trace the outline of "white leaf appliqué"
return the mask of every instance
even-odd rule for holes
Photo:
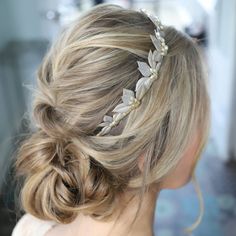
[[[104,127],[101,131],[100,134],[101,135],[103,135],[108,133],[111,129],[111,127],[109,126]]]
[[[161,51],[161,43],[160,42],[155,36],[151,35],[150,36],[152,41],[155,47],[158,51]]]
[[[106,115],[103,117],[103,121],[105,121],[101,123],[97,126],[99,127],[108,126],[113,120],[114,119],[110,116]]]
[[[141,77],[143,78],[139,79],[136,85],[136,98],[139,100],[141,100],[144,95],[150,87],[152,85],[153,81],[153,79],[149,78]]]
[[[135,96],[133,91],[128,89],[123,89],[123,94],[122,98],[123,102],[125,105],[129,105],[132,104],[133,100],[134,100]]]
[[[150,68],[155,68],[156,64],[154,58],[154,56],[151,50],[150,50],[148,55],[148,59],[149,65],[152,67]]]
[[[162,62],[160,62],[156,64],[156,68],[154,68],[158,71],[160,69],[161,63]]]
[[[119,119],[123,118],[124,114],[123,116],[123,113],[115,113],[113,116],[113,120],[121,120]]]
[[[150,76],[151,75],[151,71],[150,68],[146,62],[137,61],[138,65],[138,68],[142,75],[146,77]]]
[[[129,106],[128,106],[123,103],[119,104],[113,109],[113,112],[123,113],[129,110]]]
[[[163,56],[156,50],[154,50],[153,55],[153,60],[157,62],[160,62],[162,60]]]

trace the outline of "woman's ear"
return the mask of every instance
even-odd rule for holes
[[[145,157],[145,153],[144,153],[139,157],[138,162],[138,166],[141,172],[143,172]]]
[[[189,145],[183,154],[183,155],[177,166],[172,171],[168,176],[166,176],[162,182],[161,187],[163,189],[174,189],[182,187],[188,183],[191,180],[194,168],[196,164],[196,160],[197,156],[196,157],[197,151],[199,146],[200,138],[198,134],[196,134],[190,142]]]
[[[190,141],[188,146],[183,155],[181,159],[177,165],[162,181],[160,187],[162,189],[174,189],[182,187],[190,181],[193,173],[192,172],[196,163],[196,158],[197,158],[196,154],[199,146],[200,138],[200,136],[197,132]],[[141,172],[143,172],[145,160],[145,153],[142,153],[139,158],[138,161],[138,166]]]

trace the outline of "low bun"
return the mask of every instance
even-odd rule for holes
[[[44,131],[39,131],[31,135],[29,139],[24,142],[18,152],[19,157],[16,162],[17,176],[24,176],[24,186],[21,192],[21,201],[24,210],[39,218],[43,219],[54,220],[60,223],[69,223],[76,217],[79,212],[92,215],[98,218],[106,212],[108,216],[113,210],[112,206],[115,201],[116,193],[118,190],[118,183],[109,171],[92,158],[86,157],[74,143],[61,141],[57,139],[49,137]]]

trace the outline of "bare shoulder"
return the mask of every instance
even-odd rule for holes
[[[56,226],[56,222],[43,220],[39,219],[28,213],[27,213],[23,215],[16,224],[12,232],[12,236],[32,236],[36,235],[40,236],[44,236],[47,231],[51,229],[55,224]]]
[[[68,234],[68,231],[66,226],[60,224],[56,224],[58,225],[55,225],[48,230],[45,234],[44,236],[62,236],[62,235],[64,236]]]

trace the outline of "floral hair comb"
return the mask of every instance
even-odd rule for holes
[[[112,127],[117,125],[121,119],[125,117],[130,112],[135,109],[140,105],[142,97],[144,96],[151,86],[153,82],[158,76],[158,72],[162,62],[163,56],[167,55],[168,47],[165,43],[164,35],[165,36],[163,29],[165,28],[157,17],[153,15],[148,13],[145,9],[140,9],[141,13],[145,15],[154,23],[156,27],[155,32],[154,30],[155,35],[150,35],[152,41],[156,49],[153,51],[150,50],[148,56],[148,64],[145,62],[137,61],[138,65],[138,70],[141,72],[142,76],[136,83],[135,92],[131,90],[124,88],[122,98],[123,103],[118,104],[113,110],[114,114],[112,117],[107,115],[103,116],[103,122],[98,125],[98,127],[103,127],[102,130],[95,136],[101,136],[106,134],[110,131]]]

